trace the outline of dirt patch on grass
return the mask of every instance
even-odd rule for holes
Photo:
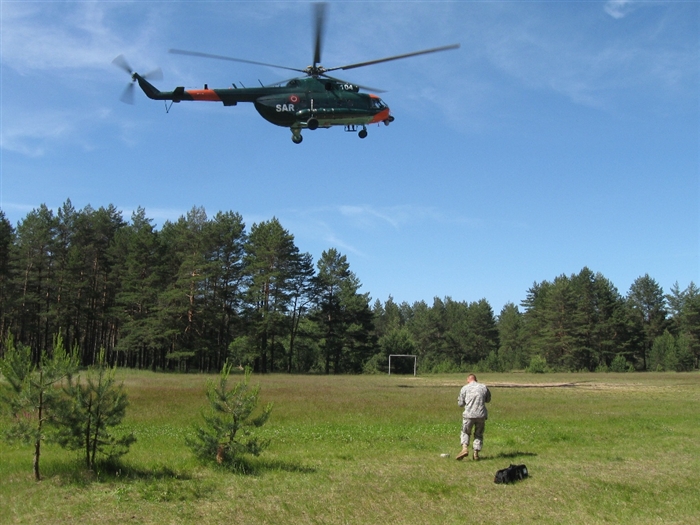
[[[622,383],[604,382],[581,381],[577,382],[557,382],[535,383],[490,383],[486,386],[490,388],[575,388],[585,390],[645,390],[666,388],[670,389],[677,388],[672,386],[660,387],[654,387],[641,383]]]
[[[551,383],[492,383],[488,384],[488,388],[553,388],[572,387],[581,386],[583,383],[571,382],[562,383],[560,382],[553,382]]]
[[[580,381],[576,382],[558,382],[536,383],[490,383],[486,385],[490,388],[574,388],[578,390],[595,391],[637,392],[653,392],[657,393],[668,392],[677,392],[684,387],[681,385],[650,385],[646,383],[638,382],[627,382],[623,383],[611,382]]]
[[[507,382],[484,382],[485,385],[490,388],[559,388],[583,386],[583,383],[579,382],[553,382],[531,383]],[[396,385],[401,387],[420,386],[433,386],[457,388],[461,388],[466,383],[460,382],[443,382],[426,382],[422,384],[414,385]]]
[[[485,385],[491,389],[508,388],[544,389],[553,388],[574,388],[584,390],[635,390],[633,391],[665,388],[674,389],[670,386],[664,387],[652,387],[643,383],[624,383],[581,381],[574,382],[542,382],[532,383],[510,382],[486,382]],[[459,388],[465,383],[453,382],[442,382],[438,383],[424,384],[419,386],[433,386]]]

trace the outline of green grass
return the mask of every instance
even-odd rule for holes
[[[272,446],[252,462],[253,474],[237,475],[197,464],[183,442],[206,403],[204,392],[207,376],[121,371],[131,402],[125,426],[139,438],[117,471],[86,475],[77,456],[48,444],[42,458],[43,482],[32,481],[31,447],[0,443],[0,513],[3,523],[130,523],[157,524],[180,523],[439,524],[455,522],[556,524],[641,523],[694,523],[700,514],[700,494],[695,485],[700,462],[700,441],[697,437],[700,408],[700,376],[696,374],[482,374],[480,380],[493,387],[482,460],[457,462],[461,413],[455,402],[464,377],[455,375],[425,376],[253,376],[253,383],[262,383],[262,402],[274,401],[275,408],[262,434],[272,440]],[[516,484],[494,485],[493,474],[510,463],[526,463],[532,477]],[[573,383],[577,386],[540,388],[506,387],[505,383],[538,384]]]

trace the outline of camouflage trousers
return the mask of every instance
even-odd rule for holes
[[[468,447],[470,442],[470,437],[473,429],[474,433],[473,450],[480,451],[482,447],[484,430],[485,430],[485,418],[464,418],[461,434],[461,443],[464,448]]]

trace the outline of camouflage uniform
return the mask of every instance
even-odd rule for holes
[[[465,450],[469,445],[471,430],[474,429],[474,436],[473,447],[474,451],[480,451],[482,447],[485,422],[488,417],[487,409],[485,404],[491,401],[491,395],[489,389],[484,385],[474,380],[461,388],[458,398],[458,406],[464,407],[463,418],[463,424],[461,434],[461,443]]]

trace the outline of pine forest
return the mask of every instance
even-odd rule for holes
[[[470,302],[435,297],[430,305],[423,301],[396,304],[391,296],[383,302],[360,292],[361,281],[351,270],[346,257],[330,247],[317,260],[296,248],[294,237],[276,218],[247,227],[239,213],[221,211],[210,219],[203,208],[196,207],[175,222],[166,222],[158,230],[140,207],[127,222],[114,206],[76,210],[68,199],[55,213],[43,204],[13,226],[0,210],[0,354],[9,338],[30,347],[35,363],[53,352],[52,346],[59,337],[68,348],[76,349],[82,366],[94,365],[101,355],[116,366],[161,371],[219,372],[226,362],[261,373],[387,373],[389,355],[416,355],[420,373],[467,371],[685,371],[697,368],[700,351],[700,289],[692,282],[683,287],[677,283],[666,292],[650,275],[639,276],[624,295],[601,274],[584,267],[578,274],[555,276],[552,281],[534,282],[519,305],[508,303],[497,314],[486,299]],[[392,372],[413,373],[412,360],[392,361]]]

